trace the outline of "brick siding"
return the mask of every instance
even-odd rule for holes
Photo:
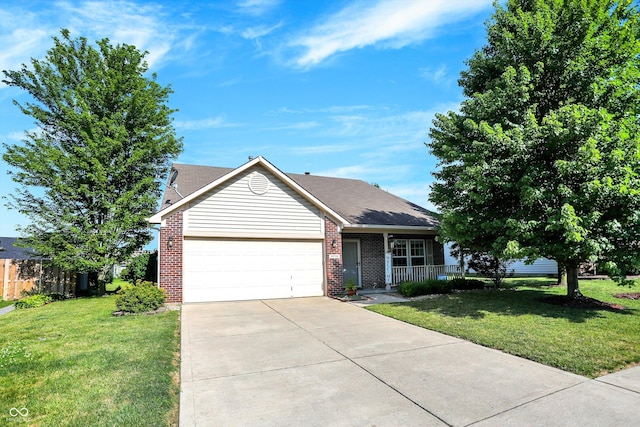
[[[385,260],[384,239],[382,234],[378,234],[364,233],[358,234],[344,233],[343,239],[360,239],[361,263],[361,279],[363,288],[385,288]]]
[[[338,225],[325,216],[325,248],[326,258],[325,263],[326,267],[327,287],[326,292],[328,296],[333,297],[340,296],[343,292],[343,275],[342,252],[342,235],[340,234]],[[338,254],[339,258],[330,258],[330,254]],[[332,247],[334,239],[336,242],[336,248]]]
[[[363,288],[385,288],[385,257],[384,238],[382,234],[366,233],[344,233],[342,239],[359,239],[361,251],[361,275]],[[401,239],[409,238],[429,240],[433,240],[434,265],[444,265],[444,252],[443,245],[435,241],[434,236],[416,235],[404,235],[393,233],[394,238]]]
[[[183,241],[183,211],[178,212],[167,218],[164,225],[160,230],[160,263],[159,286],[167,292],[167,302],[172,303],[182,303],[182,297]],[[168,248],[168,242],[171,236],[173,239],[173,248]]]

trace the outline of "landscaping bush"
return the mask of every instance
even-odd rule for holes
[[[20,309],[33,308],[40,307],[53,301],[52,300],[51,296],[43,294],[36,294],[27,297],[20,300],[16,301],[14,305],[16,309]]]
[[[131,285],[126,284],[117,293],[115,298],[116,306],[119,311],[134,313],[140,313],[155,310],[163,304],[166,298],[165,291],[150,284]]]
[[[451,284],[444,280],[437,280],[431,279],[420,282],[403,282],[398,287],[398,293],[404,296],[409,297],[432,294],[444,294],[451,293],[453,288]]]
[[[453,289],[460,290],[467,290],[484,289],[485,285],[483,281],[477,279],[455,278],[451,280],[450,279],[450,283],[453,287]]]

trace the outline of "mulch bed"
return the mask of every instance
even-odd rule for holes
[[[613,295],[617,298],[623,298],[635,300],[640,300],[640,292],[635,292],[637,293],[624,293]]]
[[[619,304],[600,301],[589,297],[582,296],[571,298],[565,295],[557,295],[553,296],[545,297],[538,299],[542,302],[567,307],[573,308],[603,310],[615,311],[616,312],[623,311],[627,308]]]

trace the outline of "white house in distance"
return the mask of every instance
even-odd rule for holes
[[[535,260],[533,264],[525,264],[525,262],[520,260],[509,264],[509,271],[513,270],[515,276],[538,276],[557,275],[557,262],[554,260],[543,258]],[[444,245],[444,261],[447,265],[459,263],[457,259],[451,256],[450,250],[451,248],[451,242]]]

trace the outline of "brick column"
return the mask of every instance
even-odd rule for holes
[[[325,216],[325,250],[327,258],[326,260],[327,292],[327,296],[333,297],[342,295],[343,291],[343,274],[342,251],[342,237],[338,225]],[[336,243],[334,249],[333,245],[334,239]]]
[[[159,279],[159,286],[167,292],[167,302],[178,303],[182,303],[182,284],[183,240],[183,212],[179,211],[166,219],[165,224],[160,230],[160,243],[159,262],[160,266]],[[168,242],[172,238],[173,244],[170,248]]]

